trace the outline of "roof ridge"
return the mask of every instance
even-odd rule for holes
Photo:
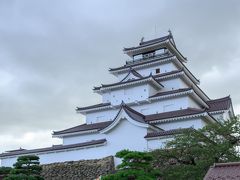
[[[209,103],[217,101],[222,101],[228,99],[230,100],[230,98],[231,100],[230,95],[220,98],[216,99],[213,99],[206,102]]]
[[[166,91],[162,91],[158,92],[148,98],[155,97],[156,97],[160,94],[167,94],[165,95],[171,94],[178,93],[186,91],[192,90],[194,89],[190,87],[188,88],[182,88],[171,90]]]
[[[1,157],[16,155],[25,154],[29,154],[41,152],[56,151],[64,149],[72,149],[72,148],[88,146],[90,145],[101,144],[107,141],[105,138],[104,139],[100,139],[88,141],[74,144],[71,144],[59,146],[53,146],[41,148],[32,149],[26,150],[15,152],[5,152],[0,154],[0,158]]]
[[[76,111],[77,110],[85,109],[98,107],[101,106],[99,107],[104,106],[111,105],[111,103],[107,102],[109,103],[98,103],[96,104],[83,107],[76,107]]]
[[[169,38],[173,37],[169,34],[158,38],[151,39],[146,41],[142,41],[138,44],[140,45],[147,44],[161,40],[168,38]]]
[[[171,135],[183,132],[184,131],[191,130],[194,128],[189,127],[191,128],[178,128],[166,130],[161,131],[157,132],[153,132],[147,133],[147,134],[144,138],[154,137],[156,136],[160,136]]]
[[[109,68],[109,71],[115,71],[115,70],[128,68],[140,65],[153,62],[166,59],[169,58],[176,56],[171,54],[170,55],[161,57],[159,55],[159,58],[150,60],[138,61],[140,62],[135,61],[135,63],[131,64],[126,64],[119,67],[113,68]]]
[[[141,116],[145,119],[145,115],[144,115],[137,111],[133,109],[124,103],[122,106],[123,106],[123,110],[125,108],[130,111]]]
[[[134,69],[131,67],[130,68],[130,72],[131,70],[132,74],[136,76],[136,75],[141,78],[144,77]]]
[[[135,79],[131,80],[122,82],[122,81],[116,83],[106,84],[101,84],[101,86],[96,87],[95,86],[93,90],[100,90],[100,89],[105,87],[109,87],[122,84],[134,82],[150,78],[152,78],[157,82],[159,83],[157,79],[155,79],[159,77],[155,75],[151,75],[151,73],[149,76],[142,77],[144,76],[141,77],[143,78]],[[183,71],[181,70],[175,70],[173,71],[172,71],[161,74],[161,76],[169,75]],[[161,86],[161,83],[160,84]]]
[[[64,133],[64,131],[68,131],[74,129],[85,126],[94,126],[110,123],[111,121],[112,120],[108,121],[104,121],[90,124],[84,123],[85,124],[80,124],[80,125],[69,128],[63,130],[57,131],[53,131],[53,134]],[[97,128],[92,128],[94,129],[98,129],[101,127],[95,127]]]
[[[131,74],[135,76],[136,77],[141,78],[139,79],[143,78],[143,76],[137,72],[137,71],[130,67],[128,72],[127,75],[119,82],[124,82],[125,79]],[[126,81],[125,80],[125,82],[126,82]]]
[[[240,162],[228,162],[226,163],[214,163],[213,167],[219,167],[232,166],[240,166]]]

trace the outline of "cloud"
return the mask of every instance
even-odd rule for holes
[[[0,127],[1,137],[10,140],[14,143],[0,142],[1,149],[10,149],[20,144],[26,146],[35,145],[29,138],[25,143],[13,140],[18,137],[26,138],[24,132],[44,132],[48,135],[33,134],[34,138],[43,137],[45,142],[51,143],[50,132],[54,130],[58,130],[81,124],[85,118],[75,113],[75,107],[94,104],[101,101],[101,97],[91,92],[93,87],[102,83],[114,82],[116,79],[107,73],[108,67],[116,67],[121,65],[129,58],[122,53],[123,47],[135,46],[143,35],[146,40],[167,34],[167,29],[171,29],[178,47],[189,60],[187,66],[201,81],[201,86],[211,97],[216,98],[230,94],[237,109],[240,105],[240,96],[238,92],[239,86],[236,82],[240,76],[238,69],[240,60],[240,26],[238,17],[240,17],[240,2],[232,0],[228,1],[191,1],[187,0],[179,1],[159,1],[155,0],[145,1],[134,0],[112,1],[107,0],[101,1],[79,1],[75,0],[67,1],[34,1],[26,0],[22,1],[0,1]]]
[[[17,149],[19,148],[30,149],[46,147],[52,146],[52,144],[59,144],[62,142],[56,138],[52,139],[49,131],[36,131],[34,132],[26,132],[21,135],[22,136],[16,135],[17,136],[10,134],[1,134],[0,137],[0,142],[1,146],[0,147],[0,151],[5,151],[6,149],[11,150]]]

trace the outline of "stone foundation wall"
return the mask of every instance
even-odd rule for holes
[[[72,161],[42,165],[43,169],[42,172],[42,176],[43,176],[45,180],[91,180],[95,179],[101,175],[104,175],[110,173],[114,171],[114,161],[113,156],[111,156],[101,159],[90,160]]]

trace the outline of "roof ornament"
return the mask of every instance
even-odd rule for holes
[[[144,37],[142,37],[140,41],[140,46],[144,41]]]
[[[170,29],[168,31],[170,38],[171,38],[174,45],[176,48],[176,46],[172,33]]]
[[[121,106],[125,106],[126,105],[124,101],[122,99]]]

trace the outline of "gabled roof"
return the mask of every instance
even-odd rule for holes
[[[151,138],[160,137],[169,136],[173,135],[180,134],[187,130],[191,130],[193,128],[180,128],[176,129],[164,130],[159,132],[155,132],[147,133],[147,135],[143,138]]]
[[[142,79],[144,77],[135,70],[131,68],[130,67],[128,74],[119,82],[124,82],[129,76],[131,74],[139,79]]]
[[[108,84],[102,84],[102,86],[96,87],[94,87],[93,91],[98,91],[105,88],[109,89],[110,88],[120,87],[126,85],[130,84],[134,84],[140,82],[150,81],[158,83],[159,85],[163,87],[163,85],[159,82],[162,80],[168,78],[176,77],[177,76],[182,75],[188,79],[192,84],[196,85],[196,88],[208,99],[210,98],[197,86],[198,80],[197,80],[193,77],[190,76],[182,69],[178,70],[175,70],[168,72],[155,75],[151,75],[144,77],[140,79],[135,79],[123,82],[121,81],[116,83]]]
[[[120,82],[109,84],[102,84],[102,85],[98,87],[94,87],[94,89],[92,90],[96,91],[100,91],[101,89],[108,88],[106,89],[117,88],[119,86],[129,85],[137,83],[145,82],[146,81],[151,82],[156,85],[162,88],[163,87],[165,87],[155,79],[154,76],[150,75],[151,76],[147,76],[140,79],[135,79],[123,82],[120,81]]]
[[[121,107],[114,119],[114,120],[90,124],[84,124],[67,129],[60,131],[55,131],[53,132],[53,136],[63,136],[70,135],[78,133],[83,133],[92,131],[96,132],[101,130],[107,127],[113,123],[115,119],[116,119],[122,110],[127,113],[128,116],[134,120],[140,123],[146,123],[144,119],[145,117],[144,115],[136,111],[128,106],[124,103],[123,104],[122,102]]]
[[[152,78],[153,80],[158,82],[159,83],[156,79],[162,78],[165,77],[172,75],[177,75],[179,73],[184,73],[183,70],[174,70],[169,72],[158,74],[159,75],[154,75],[150,74],[149,76],[144,77],[140,79],[135,79],[124,82],[121,81],[116,83],[108,84],[102,84],[102,86],[96,87],[95,86],[93,90],[100,90],[102,88],[110,87],[120,85],[131,83],[137,82],[142,80],[146,80]],[[162,86],[161,83],[160,85]]]
[[[24,149],[15,151],[7,152],[0,154],[0,158],[4,158],[5,157],[21,155],[30,154],[35,154],[48,152],[61,151],[80,148],[91,146],[101,145],[105,143],[106,143],[106,139],[100,139],[98,140],[94,140],[86,142],[76,144],[64,145],[54,145],[50,147],[35,149],[30,150],[26,150]]]
[[[55,131],[53,132],[53,136],[56,136],[64,134],[68,134],[77,133],[89,131],[94,130],[100,130],[104,128],[110,124],[111,124],[112,121],[104,121],[106,122],[102,122],[90,124],[84,124],[77,126],[67,129],[60,131]]]
[[[149,123],[145,122],[145,116],[142,114],[136,111],[128,106],[127,106],[123,101],[120,109],[114,119],[108,126],[101,130],[100,131],[101,133],[105,133],[107,132],[116,126],[119,122],[120,121],[124,118],[125,120],[125,118],[130,122],[135,125],[147,128],[149,127],[155,129],[156,129],[156,127],[148,124]],[[125,113],[127,114],[124,114]],[[129,117],[131,118],[128,118]]]
[[[173,111],[158,113],[159,114],[144,115],[126,105],[126,104],[122,103],[120,109],[117,114],[115,118],[116,118],[121,111],[123,109],[127,114],[130,117],[134,120],[141,123],[155,123],[156,121],[160,122],[166,120],[166,119],[179,118],[186,116],[191,116],[200,115],[204,113],[210,113],[217,111],[227,110],[230,108],[231,104],[231,98],[228,96],[223,98],[207,101],[205,102],[209,105],[209,109],[201,109],[191,108]],[[74,133],[84,133],[88,131],[98,131],[103,129],[110,125],[114,120],[112,121],[108,121],[97,123],[89,124],[85,124],[81,125],[71,128],[60,131],[55,131],[52,136],[57,136],[66,135]],[[184,88],[186,89],[181,89],[165,92],[160,92],[152,96],[152,98],[173,93],[183,92],[188,91],[193,89],[189,88]]]
[[[123,109],[129,116],[130,117],[135,120],[142,123],[146,123],[145,120],[145,116],[137,111],[131,108],[125,104],[123,102],[122,107]]]
[[[204,178],[204,180],[239,180],[240,178],[240,162],[229,162],[227,163],[217,163],[210,167],[210,168]]]

